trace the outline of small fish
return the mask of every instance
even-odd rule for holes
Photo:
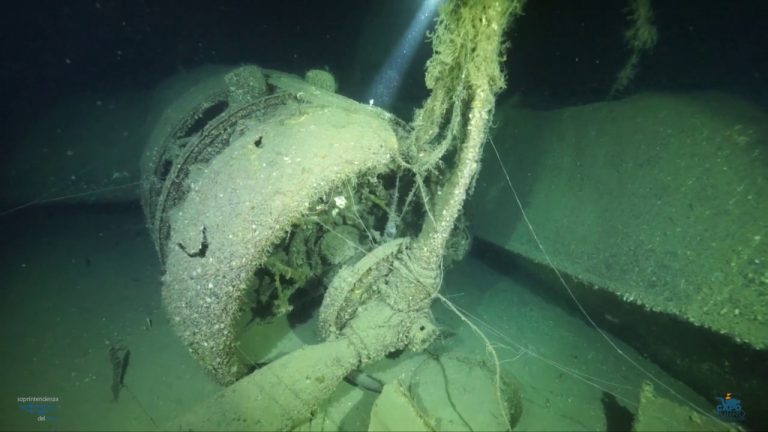
[[[124,386],[125,375],[130,361],[130,351],[125,345],[120,344],[110,346],[109,351],[109,356],[113,371],[111,390],[113,398],[113,402],[117,403],[120,395],[120,391]]]

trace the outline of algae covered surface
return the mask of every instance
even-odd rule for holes
[[[746,103],[722,94],[706,93],[689,95],[641,94],[627,99],[544,112],[502,106],[496,111],[499,124],[494,139],[524,208],[555,265],[576,278],[617,293],[626,300],[644,305],[653,310],[670,313],[761,348],[768,346],[768,266],[765,261],[768,256],[768,180],[766,176],[768,131],[764,112]],[[475,199],[470,207],[474,232],[482,238],[543,263],[545,259],[523,221],[493,152],[487,152]]]

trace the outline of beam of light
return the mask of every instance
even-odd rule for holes
[[[425,33],[443,0],[424,0],[421,7],[404,34],[374,79],[367,93],[367,98],[370,105],[376,105],[386,109],[390,107],[394,100],[402,83],[403,76],[412,61],[419,44],[423,39]]]

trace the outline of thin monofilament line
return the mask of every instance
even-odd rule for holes
[[[495,392],[500,411],[503,419],[511,431],[512,425],[510,421],[507,404],[505,403],[501,393],[501,368],[497,353],[490,341],[481,330],[460,312],[456,306],[451,302],[440,294],[436,292],[435,297],[442,301],[445,306],[459,317],[464,322],[483,340],[487,352],[491,357],[494,362],[495,370]]]
[[[572,300],[589,323],[616,352],[641,372],[675,396],[697,411],[723,424],[723,422],[700,408],[683,397],[670,387],[658,379],[651,373],[646,370],[621,350],[611,339],[594,321],[576,297],[560,272],[554,264],[535,231],[534,228],[527,215],[505,167],[498,151],[492,139],[489,136],[488,141],[489,141],[510,189],[519,208],[523,219],[527,226],[529,231],[548,264],[566,290]]]
[[[358,221],[368,237],[370,245],[375,245],[374,237],[373,236],[361,218],[358,213],[356,203],[355,205],[354,195],[350,186],[346,180],[345,185],[349,194],[353,212],[357,220]]]
[[[134,401],[143,412],[146,416],[151,422],[155,428],[155,430],[161,430],[161,428],[158,424],[154,418],[148,411],[144,405],[129,387],[125,383],[121,386],[126,389],[129,394],[130,394]]]
[[[491,334],[511,344],[521,352],[529,355],[534,358],[571,375],[575,378],[612,395],[628,404],[636,407],[638,404],[626,398],[614,391],[607,389],[598,383],[602,383],[616,388],[635,389],[635,387],[628,386],[605,380],[585,373],[566,366],[537,353],[512,339],[502,332],[460,306],[454,305],[458,310],[481,326],[489,330]]]
[[[141,181],[134,182],[121,185],[107,187],[95,190],[88,191],[55,197],[46,199],[40,198],[31,201],[13,208],[0,212],[0,217],[7,215],[28,207],[35,205],[49,203],[74,198],[92,195],[112,190],[138,185],[142,183]]]

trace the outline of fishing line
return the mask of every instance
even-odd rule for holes
[[[489,141],[517,205],[520,210],[522,217],[539,249],[542,253],[548,265],[554,272],[562,285],[566,290],[568,294],[580,311],[590,324],[611,347],[622,357],[633,366],[645,375],[691,407],[700,413],[723,424],[725,424],[714,416],[701,409],[683,397],[670,387],[657,378],[633,360],[617,346],[613,340],[598,326],[579,301],[562,275],[553,262],[549,255],[546,251],[533,226],[512,183],[509,175],[497,149],[493,140],[489,137]]]

